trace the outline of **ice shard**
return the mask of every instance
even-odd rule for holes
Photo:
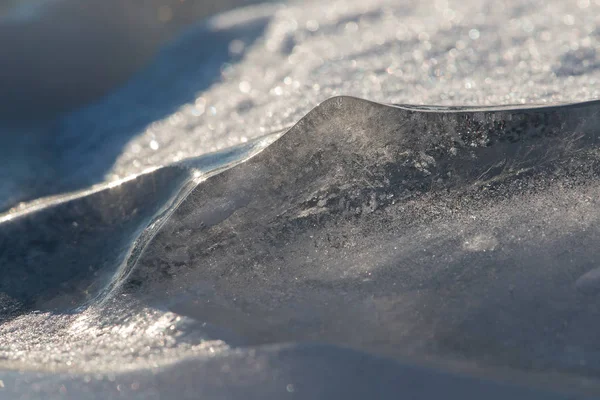
[[[469,393],[488,398],[583,398],[600,394],[600,321],[597,242],[599,236],[599,102],[538,107],[456,108],[384,105],[350,97],[335,97],[318,106],[264,150],[255,142],[232,158],[218,164],[221,169],[200,177],[192,167],[176,166],[156,170],[124,184],[10,217],[1,223],[2,314],[0,356],[23,373],[8,374],[3,385],[34,397],[60,396],[62,388],[83,398],[90,393],[112,393],[118,385],[132,396],[167,396],[177,384],[186,388],[182,396],[258,398],[309,397],[364,398],[365,392],[395,399],[401,390],[409,398],[464,398]],[[87,373],[114,378],[90,383]],[[153,374],[166,381],[164,387],[148,377]],[[409,377],[416,385],[398,385]]]

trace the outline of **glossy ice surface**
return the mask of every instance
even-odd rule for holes
[[[409,3],[345,2],[261,5],[225,13],[193,27],[122,87],[74,112],[37,121],[6,118],[4,139],[16,147],[7,147],[5,209],[21,198],[35,199],[77,188],[80,192],[25,203],[0,216],[0,398],[9,398],[319,398],[507,398],[540,399],[592,398],[600,393],[598,221],[598,131],[600,106],[597,102],[545,107],[482,107],[490,104],[571,102],[595,97],[595,3],[582,1],[567,5],[559,1],[534,3]],[[350,97],[328,97],[348,93],[389,103],[472,105],[476,107],[391,106]],[[43,143],[53,150],[39,157]]]

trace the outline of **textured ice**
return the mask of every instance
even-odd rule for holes
[[[531,103],[559,103],[597,97],[596,2],[528,2],[328,2],[310,2],[262,5],[218,15],[193,27],[125,85],[93,104],[49,120],[10,121],[3,126],[2,200],[5,208],[21,201],[78,189],[83,191],[23,203],[0,217],[0,398],[350,398],[504,398],[541,399],[592,398],[600,393],[598,281],[598,150],[599,102],[533,107]],[[349,94],[390,103],[425,104],[420,106],[391,106],[339,95]],[[486,105],[524,103],[524,107]]]
[[[246,389],[251,398],[277,398],[288,392],[326,398],[328,392],[354,395],[377,386],[384,396],[396,397],[399,383],[389,378],[361,378],[346,387],[333,386],[304,370],[304,361],[335,370],[334,377],[353,375],[356,363],[386,364],[384,375],[415,374],[420,379],[447,382],[450,395],[459,398],[467,385],[489,397],[546,398],[599,393],[598,313],[592,285],[597,263],[598,135],[598,103],[518,109],[425,109],[388,106],[348,97],[335,97],[323,103],[262,151],[276,136],[254,141],[229,152],[150,172],[116,186],[6,219],[2,226],[3,303],[0,354],[5,368],[42,373],[7,374],[4,384],[17,394],[34,383],[40,392],[25,390],[26,395],[42,397],[65,390],[77,398],[87,391],[125,391],[142,398],[150,392],[165,397],[172,390],[159,387],[171,379],[189,388],[216,397]],[[190,381],[180,376],[187,367],[206,371],[225,367],[220,382]],[[279,368],[299,368],[284,386],[260,385],[262,375]],[[442,394],[430,388],[413,387],[407,393],[425,398]],[[281,346],[283,343],[323,343],[322,347]],[[495,385],[497,378],[519,386]],[[155,368],[157,378],[148,377],[146,368]],[[342,368],[335,357],[350,358]],[[249,160],[224,167],[227,160]],[[476,385],[471,377],[486,378]],[[366,352],[354,353],[339,346]]]

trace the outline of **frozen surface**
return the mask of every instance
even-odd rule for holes
[[[397,397],[399,382],[390,378],[415,374],[418,381],[432,382],[435,390],[417,385],[406,390],[409,396],[461,398],[467,390],[482,390],[483,395],[529,399],[600,394],[599,310],[595,300],[600,291],[597,269],[598,208],[598,102],[548,108],[432,110],[393,107],[348,97],[336,97],[321,104],[281,137],[266,137],[230,151],[162,168],[114,186],[20,215],[5,215],[2,232],[3,300],[0,355],[6,368],[25,373],[5,375],[12,392],[35,397],[63,391],[78,396],[124,390],[140,395],[168,396],[172,389],[161,388],[158,382],[186,385],[190,399],[199,391],[215,398],[242,390],[257,398],[275,398],[305,386],[307,396],[327,398],[329,391],[354,398],[377,387],[385,397]],[[356,366],[365,362],[386,373],[358,377],[349,391],[308,371],[304,362],[334,369],[334,380],[357,373]],[[188,380],[185,368],[223,368],[220,381]],[[261,379],[279,368],[295,370],[284,386],[261,385]],[[322,351],[301,343],[324,343]],[[349,357],[348,364],[338,365],[339,357]]]
[[[482,107],[491,104],[572,102],[597,97],[596,3],[583,0],[575,3],[459,2],[309,2],[255,6],[218,15],[190,29],[122,87],[89,105],[62,116],[8,120],[3,126],[2,205],[15,208],[0,217],[0,398],[198,398],[363,398],[367,397],[456,398],[574,399],[600,395],[600,327],[598,254],[599,103],[595,102],[549,107]],[[342,93],[390,103],[471,105],[477,108],[412,106],[394,107],[349,97],[327,98]],[[19,200],[30,200],[77,189],[83,192],[15,205]]]

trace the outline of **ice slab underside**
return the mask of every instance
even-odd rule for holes
[[[600,394],[600,322],[600,276],[597,251],[598,217],[598,102],[535,108],[433,108],[384,105],[349,97],[337,97],[322,103],[263,151],[264,139],[233,150],[157,170],[95,192],[5,215],[0,226],[0,318],[3,399],[19,394],[28,398],[116,396],[125,391],[129,398],[157,398],[174,393],[207,398],[241,396],[245,398],[320,397],[364,398],[366,392],[397,398],[398,392],[414,398],[461,398],[479,389],[485,398],[566,398],[565,393],[583,397]]]

